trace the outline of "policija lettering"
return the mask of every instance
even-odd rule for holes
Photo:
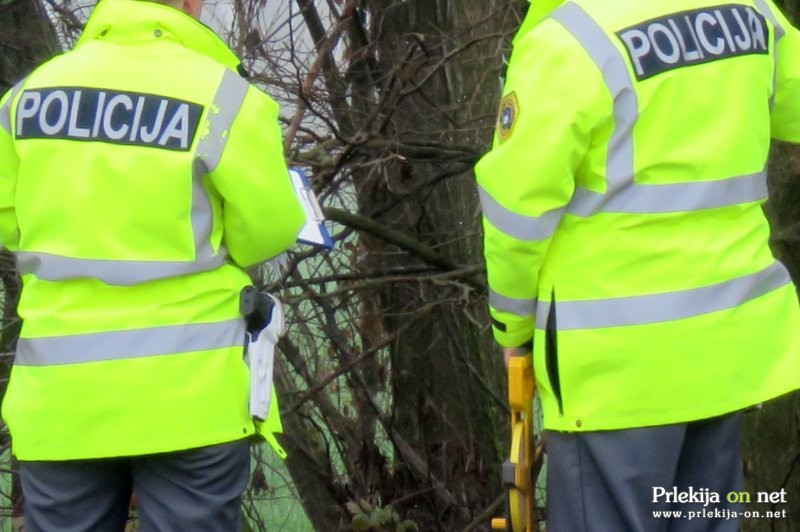
[[[16,119],[16,138],[52,138],[78,140],[94,140],[120,144],[139,145],[187,152],[192,143],[203,107],[194,103],[155,95],[109,91],[87,88],[50,88],[38,90],[27,90],[20,96]]]
[[[616,33],[626,47],[638,80],[643,80],[660,73],[677,68],[742,55],[768,53],[768,29],[764,17],[751,7],[742,5],[726,5],[708,9],[701,9],[676,13],[644,22]]]

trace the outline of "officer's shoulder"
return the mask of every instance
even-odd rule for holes
[[[569,55],[574,53],[583,54],[585,51],[570,32],[554,18],[548,17],[522,35],[516,38],[513,45],[512,53],[518,55],[529,54],[540,57]]]
[[[215,78],[219,79],[221,85],[220,89],[233,94],[240,94],[244,96],[245,106],[250,107],[255,106],[260,113],[278,105],[253,78],[248,70],[243,67],[231,67],[205,55],[190,51],[197,62],[197,70],[202,71]],[[257,120],[259,116],[251,116]],[[240,120],[244,117],[240,115]]]
[[[58,52],[40,63],[23,78],[26,84],[42,75],[44,73],[51,69],[58,68],[62,65],[62,62],[67,60],[72,52],[72,50],[68,50],[66,51]],[[15,80],[16,83],[21,80]]]

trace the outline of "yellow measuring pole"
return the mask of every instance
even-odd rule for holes
[[[532,420],[532,405],[534,393],[534,385],[531,353],[510,358],[508,368],[508,397],[511,414],[511,442],[509,459],[503,464],[503,481],[508,493],[507,518],[492,518],[491,526],[493,530],[505,530],[515,532],[534,532],[535,528],[534,510],[535,506],[533,476],[534,459],[535,455]]]

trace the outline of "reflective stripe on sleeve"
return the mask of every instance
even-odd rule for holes
[[[767,294],[791,282],[788,272],[780,262],[776,261],[768,267],[758,272],[723,282],[698,288],[665,293],[606,299],[556,302],[556,311],[559,330],[572,330],[649,324],[689,318],[708,313],[736,308],[746,302]],[[550,306],[550,302],[542,301],[537,318],[537,328],[544,329]]]
[[[179,325],[97,333],[37,338],[19,338],[15,362],[17,366],[47,366],[116,360],[201,351],[231,347],[243,346],[245,327],[243,318],[223,322]]]
[[[537,301],[535,298],[529,299],[523,299],[513,298],[501,295],[489,288],[489,303],[491,307],[498,311],[509,312],[519,316],[532,316],[536,313],[537,307]]]
[[[503,233],[519,240],[530,241],[537,241],[551,237],[564,214],[564,208],[549,211],[538,217],[519,214],[509,210],[494,199],[483,187],[479,185],[478,191],[483,214],[489,222],[493,226]]]
[[[25,80],[23,79],[13,86],[9,91],[9,96],[0,108],[0,128],[4,129],[7,133],[11,134],[11,103],[14,99],[16,95],[21,89]]]
[[[218,166],[232,126],[244,100],[249,84],[236,74],[226,68],[207,114],[206,134],[198,141],[193,158],[191,223],[194,245],[194,259],[183,261],[137,261],[75,258],[34,251],[21,251],[16,254],[19,273],[32,274],[41,279],[51,281],[91,277],[111,285],[127,286],[154,280],[208,271],[218,268],[226,262],[227,252],[223,245],[215,252],[211,245],[211,234],[213,226],[213,213],[208,194],[202,184],[202,177]]]
[[[777,66],[778,56],[777,43],[783,36],[785,32],[784,28],[780,25],[778,21],[767,4],[764,0],[754,0],[754,3],[759,12],[773,25],[775,32],[772,54],[773,60],[773,89],[769,101],[770,108],[772,108],[774,101],[775,93],[777,86]]]
[[[6,100],[0,108],[0,129],[5,130],[9,135],[11,132],[10,104],[10,102],[13,98],[13,95]]]
[[[685,212],[724,207],[765,200],[767,196],[766,171],[717,181],[688,182],[669,184],[633,184],[612,195],[595,192],[577,187],[567,212],[582,217],[587,217],[599,212],[640,214]]]

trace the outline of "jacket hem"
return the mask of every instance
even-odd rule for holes
[[[61,461],[132,457],[181,451],[227,443],[251,437],[256,433],[255,425],[251,422],[237,431],[231,430],[202,438],[190,438],[174,441],[169,445],[162,442],[155,441],[150,445],[128,446],[120,446],[116,448],[106,445],[99,445],[88,447],[82,450],[59,448],[51,442],[45,446],[30,446],[22,452],[12,441],[12,454],[20,461]]]
[[[762,403],[799,390],[800,383],[784,387],[775,392],[754,394],[749,394],[732,402],[703,407],[648,414],[613,417],[594,418],[590,416],[572,415],[544,415],[543,422],[544,430],[560,432],[585,432],[629,429],[683,423],[708,419],[746,409]]]

